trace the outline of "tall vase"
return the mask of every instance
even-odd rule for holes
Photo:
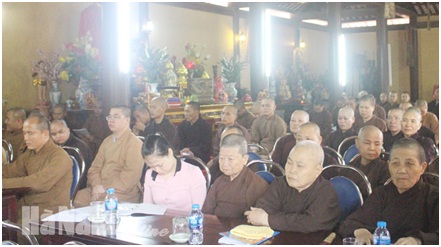
[[[61,101],[61,92],[58,87],[58,82],[56,81],[52,81],[51,84],[52,85],[51,90],[49,94],[50,96],[50,100],[52,108],[56,105],[60,103]]]
[[[236,88],[235,87],[236,82],[229,82],[228,84],[227,82],[224,90],[228,95],[228,101],[230,102],[234,102],[234,101],[237,97],[237,93],[238,93]]]
[[[92,92],[92,90],[88,80],[81,78],[80,79],[79,85],[75,93],[75,98],[79,105],[82,110],[86,109],[86,95]]]

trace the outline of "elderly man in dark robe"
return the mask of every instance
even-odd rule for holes
[[[388,229],[390,233],[392,243],[414,245],[420,244],[439,245],[439,188],[424,182],[420,178],[427,166],[424,150],[418,142],[409,138],[404,138],[397,141],[393,146],[391,152],[391,157],[388,166],[392,182],[384,186],[379,187],[372,193],[363,206],[345,220],[340,226],[338,232],[344,237],[353,236],[369,244],[373,239],[373,232],[375,231],[377,221],[386,221]]]
[[[220,217],[233,218],[242,218],[246,210],[255,205],[258,198],[267,190],[268,186],[267,182],[246,166],[248,158],[247,151],[247,141],[243,136],[235,134],[230,134],[222,140],[220,146],[219,159],[220,169],[223,174],[214,183],[212,187],[209,191],[206,199],[202,208],[202,212],[208,214],[213,214]]]
[[[312,141],[309,140],[298,143],[292,150],[289,156],[286,166],[286,176],[282,177],[277,177],[271,184],[268,190],[257,202],[255,208],[251,207],[245,214],[249,223],[260,226],[268,226],[275,230],[301,232],[306,233],[315,232],[325,230],[332,230],[336,225],[340,217],[340,213],[337,195],[330,181],[326,180],[321,176],[324,153],[320,145]]]

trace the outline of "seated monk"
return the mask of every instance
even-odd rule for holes
[[[424,150],[420,144],[415,140],[408,138],[404,138],[397,141],[393,146],[390,154],[391,156],[388,168],[393,181],[385,186],[381,186],[374,190],[363,206],[347,218],[340,226],[338,231],[343,237],[354,236],[368,244],[373,242],[373,233],[376,228],[377,221],[385,221],[391,237],[391,242],[397,244],[406,244],[415,245],[420,244],[435,245],[439,245],[439,188],[424,182],[420,178],[427,166]]]
[[[339,146],[344,139],[352,136],[356,136],[357,134],[353,129],[353,125],[355,121],[354,111],[351,107],[347,106],[341,108],[338,112],[338,119],[337,117],[338,128],[331,133],[326,143],[327,145],[337,151]],[[342,150],[347,150],[349,147],[349,141],[348,144],[342,144]]]
[[[107,118],[109,128],[113,133],[103,141],[94,160],[87,174],[87,187],[78,192],[74,202],[75,207],[88,206],[91,201],[104,200],[106,196],[106,190],[114,187],[116,196],[120,202],[127,202],[140,203],[142,194],[140,180],[144,162],[140,151],[142,146],[142,141],[137,138],[130,130],[130,121],[131,111],[127,106],[121,105],[117,105],[112,107]]]
[[[271,152],[274,146],[276,140],[280,137],[286,134],[286,124],[284,120],[276,114],[275,115],[276,105],[274,99],[270,98],[264,98],[261,103],[261,107],[262,111],[261,116],[257,117],[253,124],[251,128],[251,143],[255,143],[259,144]]]
[[[301,125],[296,135],[296,138],[298,143],[306,140],[310,140],[315,142],[320,145],[322,141],[322,137],[320,133],[320,129],[318,125],[312,122],[311,122]],[[329,165],[338,164],[339,164],[337,160],[331,155],[326,153],[324,153],[323,167],[325,167]]]
[[[277,177],[271,184],[268,190],[256,203],[256,208],[252,207],[250,211],[245,212],[249,223],[260,226],[268,226],[275,230],[300,232],[305,233],[315,232],[325,230],[332,230],[336,225],[340,217],[340,212],[337,195],[330,181],[326,180],[321,176],[324,153],[320,145],[312,141],[307,140],[297,144],[292,150],[288,158],[286,166],[286,176],[282,177]]]
[[[367,177],[370,183],[372,188],[384,185],[385,182],[389,179],[390,175],[387,171],[387,165],[385,161],[381,160],[380,156],[383,143],[383,133],[375,126],[370,125],[361,128],[358,134],[358,138],[356,140],[356,144],[358,151],[359,149],[360,156],[348,164],[362,171]]]
[[[297,110],[292,113],[290,120],[289,127],[292,134],[283,136],[276,141],[275,146],[271,155],[272,160],[277,163],[284,167],[286,163],[288,155],[296,143],[295,135],[296,135],[301,125],[305,123],[309,122],[309,114],[305,111],[301,110]]]
[[[146,164],[150,168],[146,172],[144,187],[143,203],[147,203],[163,205],[169,208],[185,210],[190,212],[193,204],[197,204],[202,205],[206,196],[206,181],[201,170],[197,167],[177,158],[173,154],[172,146],[160,133],[147,136],[142,148],[142,155]]]
[[[223,175],[222,171],[220,170],[219,159],[219,155],[216,155],[213,159],[208,162],[207,165],[209,168],[211,176],[211,185],[214,183],[217,178]],[[244,136],[243,130],[240,127],[236,126],[228,126],[223,130],[221,135],[220,142],[227,136],[231,134],[235,134],[239,135]]]
[[[237,116],[238,112],[237,108],[231,105],[229,106],[225,106],[222,111],[221,114],[221,124],[218,128],[218,129],[213,139],[212,149],[213,151],[213,156],[217,156],[219,154],[220,146],[220,141],[221,135],[224,130],[226,127],[235,126],[236,126],[242,129],[243,135],[246,139],[248,144],[250,140],[250,135],[247,129],[239,124],[236,120],[237,120]]]
[[[26,113],[24,109],[20,107],[15,107],[7,110],[6,115],[5,121],[6,129],[3,133],[3,139],[10,143],[12,146],[13,156],[13,160],[16,160],[18,156],[22,154],[26,150],[26,145],[24,139],[23,128],[23,124],[26,119]]]
[[[234,218],[242,218],[246,210],[255,205],[258,198],[267,190],[268,186],[267,182],[247,167],[246,166],[248,158],[247,151],[247,141],[243,136],[235,134],[230,134],[221,141],[219,155],[220,170],[222,171],[223,175],[217,178],[209,192],[202,208],[202,212],[208,214],[213,214],[219,217]]]
[[[49,210],[54,213],[58,213],[60,209],[66,209],[70,203],[70,190],[72,182],[72,161],[67,153],[60,147],[54,144],[50,137],[49,124],[47,120],[44,116],[35,114],[27,118],[24,122],[23,126],[24,140],[27,146],[26,151],[17,158],[17,160],[10,164],[3,164],[2,169],[2,181],[3,189],[26,187],[30,187],[30,191],[25,194],[18,202],[17,206],[18,212],[17,220],[22,221],[22,206],[38,206],[39,215],[44,214],[45,210]]]

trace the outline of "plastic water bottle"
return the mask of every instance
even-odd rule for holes
[[[105,220],[106,224],[113,225],[117,224],[118,220],[117,213],[118,204],[118,200],[114,192],[114,188],[108,188],[107,193],[107,195],[105,199],[105,204],[106,216]]]
[[[192,206],[192,210],[188,219],[189,221],[188,226],[189,224],[190,233],[189,244],[194,245],[199,245],[203,243],[203,213],[201,212],[199,204],[193,204]]]
[[[390,245],[391,241],[390,234],[386,227],[387,225],[385,221],[378,221],[377,223],[377,227],[373,235],[373,244],[376,245]]]

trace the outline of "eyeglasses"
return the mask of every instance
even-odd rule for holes
[[[123,118],[123,116],[117,115],[108,115],[107,117],[106,115],[106,120],[109,121],[113,119],[115,119],[115,120]]]

